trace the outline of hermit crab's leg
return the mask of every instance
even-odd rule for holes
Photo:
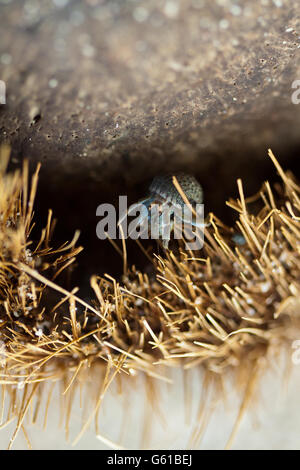
[[[196,222],[192,220],[191,224],[189,225],[193,225],[191,226],[196,227],[200,229],[203,228],[210,226],[212,224],[209,222],[204,221],[202,222]],[[189,222],[188,220],[187,223]],[[184,221],[185,223],[185,220]]]
[[[175,211],[173,207],[166,203],[165,202],[162,206],[162,210],[158,220],[159,226],[159,234],[162,240],[163,247],[164,249],[168,249],[168,245],[171,237],[171,233],[174,228],[174,215]]]
[[[120,226],[127,216],[132,214],[130,213],[134,211],[134,210],[139,209],[140,205],[145,205],[147,208],[148,209],[153,199],[148,197],[136,203],[131,205],[127,210],[120,218],[117,225]]]
[[[127,212],[128,215],[135,215],[136,211],[140,211],[140,215],[134,219],[132,228],[128,235],[131,238],[143,238],[143,235],[148,231],[149,219],[149,208],[153,201],[153,197],[149,197],[143,200],[142,200],[137,203],[130,206]],[[140,227],[139,232],[136,232],[137,227]]]

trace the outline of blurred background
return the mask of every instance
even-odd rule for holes
[[[101,440],[96,437],[94,421],[78,442],[76,441],[85,420],[89,418],[96,400],[96,391],[91,377],[88,383],[88,389],[80,405],[79,392],[75,397],[72,404],[71,418],[68,427],[62,418],[60,404],[62,389],[57,384],[53,390],[51,404],[47,417],[46,427],[44,430],[44,406],[47,400],[49,388],[45,391],[37,422],[31,425],[29,416],[24,423],[33,449],[59,449],[108,450],[117,448],[134,449],[224,449],[227,444],[235,423],[242,400],[242,395],[230,387],[230,382],[226,380],[227,390],[226,399],[211,400],[209,393],[202,422],[198,415],[203,403],[202,381],[198,371],[194,370],[184,376],[177,370],[170,375],[174,383],[167,385],[155,381],[153,390],[141,377],[135,381],[131,377],[129,382],[123,381],[122,394],[114,382],[104,399],[99,418],[99,432]],[[300,448],[299,390],[300,384],[299,364],[295,368],[288,385],[282,376],[282,364],[273,364],[273,370],[267,373],[257,388],[257,392],[242,420],[232,443],[231,449],[280,449],[287,450]],[[0,432],[0,445],[2,449],[6,448],[16,426],[16,420]],[[28,449],[24,434],[20,432],[12,449]],[[189,394],[186,395],[187,385],[183,386],[183,380],[188,381]],[[204,428],[197,437],[201,421]]]

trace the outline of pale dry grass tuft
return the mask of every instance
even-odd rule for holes
[[[6,173],[10,150],[4,146],[1,150],[0,182],[0,381],[2,388],[0,407],[0,429],[15,420],[16,426],[8,448],[11,448],[19,431],[23,432],[30,446],[25,427],[25,418],[30,408],[33,423],[43,411],[46,423],[51,404],[52,384],[58,381],[62,384],[62,411],[65,415],[66,436],[68,435],[72,398],[79,383],[82,387],[86,371],[101,367],[101,382],[95,405],[74,442],[75,445],[94,419],[96,423],[96,434],[102,439],[98,429],[98,416],[104,395],[114,379],[125,374],[129,377],[141,372],[151,378],[169,381],[167,367],[200,368],[204,374],[203,397],[207,386],[212,383],[216,390],[222,390],[223,378],[230,374],[234,376],[238,388],[244,395],[238,418],[228,445],[232,442],[239,422],[251,398],[258,378],[268,364],[269,357],[278,356],[285,346],[289,348],[300,326],[299,302],[300,291],[300,188],[290,173],[284,173],[273,154],[268,152],[282,180],[282,184],[273,189],[267,181],[255,198],[245,199],[242,182],[238,181],[239,199],[227,202],[237,215],[236,227],[226,227],[214,214],[210,215],[211,225],[205,229],[205,246],[201,252],[171,251],[159,256],[153,253],[153,272],[151,276],[133,269],[126,270],[121,283],[107,275],[103,279],[95,276],[90,281],[95,295],[89,304],[77,297],[77,287],[69,292],[60,286],[59,277],[75,260],[82,247],[76,247],[78,233],[61,247],[55,249],[52,241],[54,225],[51,210],[38,244],[31,243],[31,232],[34,221],[33,205],[37,186],[39,166],[29,185],[27,163],[22,172]],[[205,401],[199,404],[199,426],[194,430],[191,445],[197,445],[204,427]],[[40,409],[42,391],[47,388],[49,395],[45,409]]]

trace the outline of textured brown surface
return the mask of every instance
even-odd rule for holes
[[[299,3],[291,0],[234,3],[228,0],[216,1],[188,0],[184,1],[93,1],[39,1],[28,0],[0,2],[1,16],[0,77],[7,82],[7,105],[0,108],[1,141],[6,138],[12,142],[15,156],[29,157],[33,160],[46,160],[48,169],[54,168],[56,175],[75,174],[82,176],[84,170],[88,180],[134,184],[165,169],[192,169],[197,174],[217,173],[224,178],[235,175],[244,161],[250,169],[256,164],[249,162],[249,154],[253,160],[264,157],[268,146],[284,157],[288,149],[299,144],[300,109],[291,103],[291,82],[300,76],[299,49]]]

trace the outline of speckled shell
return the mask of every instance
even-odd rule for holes
[[[154,178],[149,188],[150,195],[154,198],[160,197],[163,201],[182,206],[185,203],[173,183],[173,175],[168,175],[166,176],[158,176]],[[178,173],[180,174],[175,174],[178,182],[189,201],[192,205],[197,203],[199,204],[203,202],[203,191],[201,186],[198,182],[193,176],[182,173]]]

